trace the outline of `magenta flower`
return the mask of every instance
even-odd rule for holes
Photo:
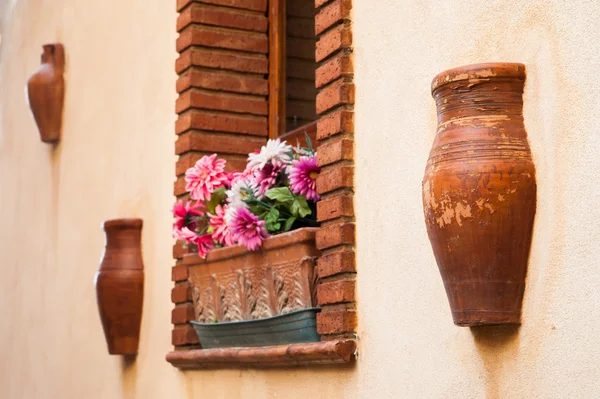
[[[173,230],[173,236],[175,239],[183,241],[187,243],[192,243],[196,236],[198,235],[193,231],[191,230],[187,227],[179,228],[175,227]]]
[[[239,244],[244,246],[251,251],[257,251],[262,245],[262,243],[269,235],[264,227],[265,221],[259,220],[257,216],[253,214],[246,208],[241,207],[237,208],[229,225],[233,237]]]
[[[193,204],[189,201],[184,204],[182,200],[181,200],[174,204],[172,211],[173,215],[175,218],[174,228],[181,229],[188,226],[191,231],[195,231],[197,224],[195,218],[198,217],[204,216],[203,212],[198,209],[202,208],[200,203]]]
[[[213,240],[225,246],[231,246],[235,244],[235,242],[225,220],[225,214],[227,210],[228,206],[226,205],[222,206],[218,204],[215,209],[215,215],[209,214],[210,219],[209,224],[213,229],[212,236]]]
[[[190,197],[195,200],[202,201],[209,199],[212,193],[217,189],[223,186],[229,181],[229,177],[225,170],[226,161],[222,159],[215,159],[217,155],[215,154],[209,156],[203,156],[193,167],[188,169],[185,174],[186,186],[186,190],[190,192]]]
[[[198,255],[204,259],[209,251],[214,247],[213,239],[211,234],[205,234],[200,236],[186,226],[180,229],[174,227],[173,233],[173,237],[177,239],[177,240],[181,240],[189,244],[196,244],[198,251]]]
[[[294,194],[303,195],[309,200],[318,201],[320,198],[316,191],[316,179],[321,169],[317,164],[316,154],[311,157],[303,156],[296,160],[292,161],[292,165],[288,168],[290,183],[290,189]]]
[[[285,165],[279,162],[274,161],[266,164],[262,168],[255,171],[254,178],[255,182],[258,187],[258,196],[262,198],[265,194],[271,187],[275,185],[278,176],[280,172],[284,170]]]
[[[196,235],[196,238],[192,241],[197,247],[198,251],[198,255],[203,259],[205,259],[208,253],[214,246],[213,238],[211,234],[205,234],[201,236]]]

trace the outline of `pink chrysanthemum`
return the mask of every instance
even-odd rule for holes
[[[261,169],[257,169],[254,174],[254,180],[258,188],[258,196],[262,198],[265,194],[271,187],[275,185],[278,175],[279,177],[280,172],[284,170],[285,165],[279,162],[272,161],[266,164]]]
[[[225,214],[227,210],[228,206],[226,205],[222,206],[218,204],[215,209],[215,215],[207,214],[210,216],[209,225],[213,228],[212,237],[215,241],[225,246],[231,246],[235,244],[235,242],[225,220]]]
[[[177,239],[177,240],[181,240],[189,244],[196,244],[198,251],[198,255],[203,258],[206,258],[208,251],[214,247],[213,239],[211,234],[205,234],[201,236],[198,235],[187,227],[184,227],[180,229],[174,227],[173,233],[173,237]]]
[[[203,259],[205,259],[208,253],[214,246],[213,238],[211,234],[205,234],[201,236],[197,235],[193,242],[197,247],[198,251],[198,255]]]
[[[292,161],[292,165],[288,168],[290,183],[290,189],[294,194],[303,195],[309,200],[318,201],[320,198],[316,191],[316,179],[321,169],[317,164],[316,153],[315,156],[309,157],[303,156],[296,160]]]
[[[174,204],[172,211],[173,215],[175,218],[174,228],[181,229],[184,227],[188,227],[192,231],[196,230],[197,224],[195,218],[203,216],[205,214],[199,210],[201,208],[201,204],[197,203],[193,205],[191,201],[184,204],[182,200],[181,200]]]
[[[203,156],[193,167],[188,169],[185,174],[186,186],[186,190],[190,192],[190,197],[195,200],[202,201],[209,199],[212,193],[217,189],[225,185],[229,180],[228,174],[225,171],[225,167],[226,161],[222,159],[215,159],[217,155],[214,154],[210,156]]]
[[[261,247],[263,240],[269,236],[264,226],[265,221],[259,220],[257,216],[253,214],[246,208],[237,208],[229,225],[229,227],[234,238],[239,244],[244,246],[251,251],[255,251]]]

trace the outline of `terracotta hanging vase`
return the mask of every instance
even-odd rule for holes
[[[101,260],[100,267],[95,277],[95,283],[98,307],[108,348],[110,354],[132,355],[137,353],[139,340],[143,302],[144,280],[143,264],[141,249],[141,232],[143,223],[142,219],[116,219],[103,222],[103,226],[106,236],[106,246]]]
[[[438,125],[437,132],[427,164],[423,184],[423,203],[427,230],[445,287],[455,324],[463,326],[506,324],[519,324],[536,206],[536,177],[523,120],[523,90],[526,76],[524,65],[515,63],[491,63],[472,65],[449,70],[436,76],[432,83],[432,93],[437,105]]]
[[[48,143],[54,143],[59,141],[62,121],[62,114],[64,99],[64,90],[65,86],[63,77],[65,60],[63,44],[48,44],[43,46],[43,53],[41,59],[42,63],[40,67],[29,79],[27,83],[27,94],[30,108],[34,117],[42,141]]]

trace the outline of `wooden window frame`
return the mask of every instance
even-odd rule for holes
[[[285,115],[286,101],[286,61],[285,57],[286,35],[286,0],[270,0],[269,5],[269,77],[268,81],[269,87],[269,97],[268,135],[269,139],[274,139],[279,137],[281,132],[285,131],[286,123]]]
[[[175,67],[178,74],[176,110],[179,116],[175,125],[177,161],[175,171],[174,195],[180,199],[186,196],[184,172],[205,154],[217,153],[237,169],[246,164],[245,155],[271,138],[277,137],[292,144],[302,143],[306,133],[313,139],[313,147],[319,151],[319,165],[322,169],[316,185],[322,198],[317,204],[317,217],[322,226],[316,233],[315,242],[322,255],[317,260],[318,276],[317,301],[322,310],[317,316],[317,330],[322,338],[321,342],[250,348],[200,349],[197,335],[189,322],[195,318],[189,265],[185,261],[186,249],[179,243],[174,244],[173,253],[176,262],[172,269],[173,288],[170,295],[174,306],[171,314],[173,350],[166,359],[178,368],[255,368],[352,363],[356,356],[357,317],[355,291],[356,286],[355,225],[353,200],[354,180],[354,96],[352,28],[351,20],[352,0],[315,0],[315,114],[318,120],[286,132],[288,124],[285,111],[290,108],[288,75],[290,67],[286,44],[290,39],[285,25],[290,19],[283,0],[177,0],[177,50],[179,54]],[[287,7],[297,6],[296,0],[288,0]]]
[[[316,139],[317,121],[311,122],[292,130],[287,131],[286,122],[286,44],[287,32],[286,21],[287,17],[286,0],[270,0],[268,12],[269,28],[269,76],[268,80],[269,90],[268,94],[269,102],[268,131],[268,139],[274,139],[279,138],[293,144],[299,143],[306,144],[305,137],[307,134],[316,147]]]

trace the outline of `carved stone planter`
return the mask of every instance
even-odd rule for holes
[[[536,206],[536,185],[535,172],[523,120],[523,91],[525,80],[525,66],[521,64],[494,63],[467,66],[446,71],[436,76],[432,84],[432,94],[436,102],[438,114],[438,129],[428,161],[423,182],[423,202],[427,230],[444,283],[455,324],[465,326],[504,324],[519,324]]]
[[[222,331],[229,322],[234,329],[236,323],[241,329],[257,324],[238,322],[272,318],[271,321],[279,316],[314,307],[316,303],[315,298],[316,259],[320,253],[314,245],[316,228],[304,228],[269,238],[263,244],[262,251],[250,252],[239,246],[217,249],[210,252],[205,261],[195,255],[187,255],[184,262],[190,266],[190,281],[192,288],[196,322],[204,325],[216,323]],[[255,341],[261,345],[276,345],[280,343],[308,342],[318,340],[315,323],[307,323],[303,327],[315,329],[313,334],[305,333],[303,338],[287,340],[287,342],[268,342],[263,340]],[[236,345],[231,341],[223,340],[223,346]],[[213,343],[206,342],[206,347],[215,347]],[[306,313],[314,318],[314,310]],[[200,335],[200,345],[205,346]],[[245,346],[250,346],[247,340]]]

